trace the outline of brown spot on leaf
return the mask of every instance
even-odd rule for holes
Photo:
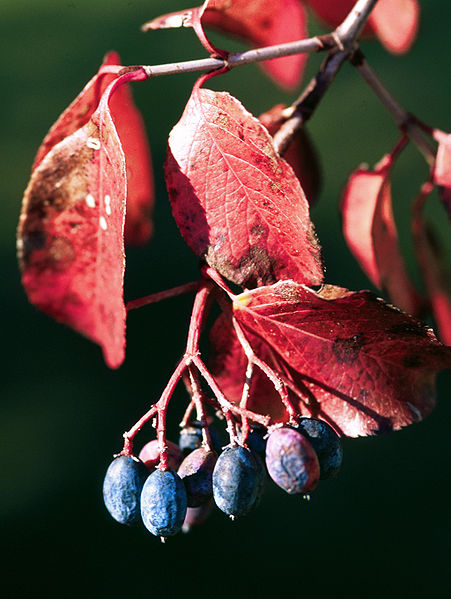
[[[68,268],[75,258],[75,253],[72,244],[69,240],[62,237],[56,237],[51,240],[48,250],[49,260],[49,265],[53,264],[54,270],[64,271]]]
[[[250,231],[253,236],[258,237],[266,236],[268,231],[267,232],[267,227],[261,224],[257,224],[252,226]]]
[[[332,349],[335,356],[340,363],[347,364],[352,364],[359,357],[360,351],[365,341],[365,337],[361,332],[349,338],[337,338],[334,340]]]
[[[211,267],[216,269],[220,274],[229,280],[239,285],[244,285],[251,288],[262,285],[268,285],[273,283],[277,280],[274,270],[274,262],[269,256],[267,251],[264,247],[257,245],[251,246],[247,255],[242,257],[236,265],[225,259],[222,252],[217,252],[214,245],[210,245],[205,256],[205,260]]]
[[[272,26],[272,22],[270,18],[264,18],[259,21],[259,25],[261,29],[268,29]]]
[[[283,193],[283,191],[279,184],[278,184],[271,180],[270,183],[270,187],[273,192],[278,193]]]
[[[298,288],[297,286],[287,283],[276,286],[274,290],[276,295],[280,297],[287,302],[292,303],[300,303],[301,299]]]
[[[318,294],[322,299],[329,300],[344,298],[350,295],[349,290],[336,286],[328,284],[324,284],[321,288]]]
[[[214,122],[214,124],[215,124],[225,129],[229,129],[230,125],[230,121],[228,116],[224,113],[220,113],[216,118]]]

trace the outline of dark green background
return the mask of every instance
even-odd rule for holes
[[[113,453],[121,449],[121,434],[156,400],[183,350],[191,298],[177,298],[132,314],[129,318],[127,360],[117,372],[105,368],[99,348],[36,311],[25,299],[15,257],[14,239],[21,198],[35,153],[49,126],[95,72],[106,50],[118,49],[125,64],[158,64],[205,55],[190,30],[140,34],[139,24],[161,13],[183,7],[183,2],[98,0],[63,2],[28,0],[2,0],[0,8],[0,144],[2,317],[1,480],[0,506],[2,549],[0,583],[6,597],[137,597],[326,597],[450,597],[449,569],[451,520],[449,377],[441,376],[438,409],[422,423],[386,437],[344,440],[345,460],[338,480],[321,484],[309,503],[285,495],[270,484],[260,508],[241,521],[233,523],[217,511],[203,527],[162,545],[144,530],[124,528],[110,520],[101,501],[102,477]],[[345,66],[309,126],[322,158],[324,181],[322,197],[312,214],[324,249],[328,281],[357,290],[370,285],[350,256],[340,235],[337,202],[347,174],[361,162],[375,163],[394,143],[398,135],[393,123],[350,66]],[[197,278],[197,262],[179,236],[171,217],[161,172],[168,133],[187,101],[194,75],[179,75],[135,85],[135,97],[144,114],[152,144],[158,187],[155,238],[147,249],[129,251],[125,295],[130,299]],[[374,42],[363,43],[370,61],[401,103],[428,123],[449,130],[449,29],[447,0],[424,1],[420,38],[408,57],[395,58]],[[248,65],[214,83],[232,92],[255,114],[296,96],[279,92],[257,67]],[[416,151],[408,149],[400,161],[394,185],[395,208],[407,258],[412,255],[408,218],[409,204],[427,170]],[[186,398],[180,391],[169,414],[173,432]],[[444,212],[437,204],[429,211],[445,238],[447,225]],[[318,67],[321,57],[310,59],[309,74]]]

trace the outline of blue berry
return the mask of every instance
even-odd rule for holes
[[[203,439],[202,436],[202,427],[199,423],[193,422],[187,426],[183,427],[180,432],[179,441],[179,447],[186,456],[190,452],[201,447]]]
[[[265,458],[266,445],[267,441],[265,437],[267,434],[267,430],[263,428],[252,428],[247,438],[246,443],[250,450],[256,453],[263,459]]]
[[[190,507],[197,507],[211,499],[213,491],[212,486],[212,474],[217,460],[217,456],[216,452],[208,451],[202,447],[200,447],[189,454],[183,461],[178,470],[178,474],[185,485],[187,496],[187,505]]]
[[[194,421],[181,429],[179,439],[179,446],[185,456],[189,454],[192,451],[201,447],[203,442],[202,427],[199,421]],[[212,444],[212,449],[219,453],[221,449],[222,444],[218,434],[214,427],[208,426]]]
[[[185,487],[181,479],[174,470],[161,471],[157,469],[153,473],[149,475],[142,490],[141,499],[141,514],[144,524],[149,531],[156,536],[164,538],[177,534],[181,530],[187,509],[187,497]]]
[[[121,455],[114,459],[108,468],[104,481],[103,488],[103,495],[105,505],[112,517],[121,524],[132,524],[138,521],[140,517],[140,496],[145,481],[149,474],[148,470],[142,462],[129,456]]]
[[[262,470],[264,475],[264,466],[249,449],[239,446],[226,447],[218,459],[213,474],[213,495],[217,506],[225,513],[233,517],[243,516],[254,506],[262,485]]]
[[[340,468],[342,461],[343,454],[340,439],[331,426],[322,420],[311,418],[301,418],[297,430],[307,438],[314,449],[318,457],[320,468],[320,479],[327,479],[335,476]]]
[[[280,428],[273,431],[269,436],[266,449],[266,463],[269,475],[276,484],[290,494],[303,494],[313,490],[319,480],[319,463],[315,452],[308,440],[299,432],[291,428]]]

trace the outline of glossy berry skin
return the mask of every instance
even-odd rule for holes
[[[225,513],[232,517],[244,516],[254,505],[262,486],[262,469],[264,477],[264,468],[262,462],[249,450],[240,446],[232,446],[225,449],[218,458],[213,474],[213,494],[216,505]]]
[[[177,534],[181,529],[186,515],[187,507],[187,497],[185,487],[182,481],[174,470],[161,471],[157,469],[153,473],[148,476],[141,493],[141,514],[143,522],[146,527],[153,535],[165,538]]]
[[[340,439],[331,426],[322,420],[311,418],[301,418],[297,430],[307,438],[314,449],[317,455],[320,467],[320,479],[327,479],[335,476],[340,468],[342,461],[343,454]]]
[[[114,459],[108,468],[103,485],[103,494],[105,506],[111,515],[118,523],[129,525],[135,523],[140,520],[140,498],[142,489],[145,481],[149,474],[148,470],[143,463],[129,456],[120,455]]]
[[[273,431],[269,436],[266,449],[266,464],[269,475],[276,484],[290,494],[303,494],[313,490],[318,482],[320,471],[318,459],[313,448],[307,439],[299,432],[290,428],[280,428]]]
[[[155,439],[144,445],[139,454],[139,458],[147,467],[150,472],[154,471],[159,463],[160,459],[159,441]],[[168,459],[168,465],[170,469],[176,470],[184,458],[181,450],[176,444],[168,440],[166,442],[168,449],[167,453]]]
[[[178,474],[185,485],[187,496],[187,503],[188,507],[198,507],[212,498],[213,491],[212,484],[212,475],[217,459],[217,454],[213,451],[208,451],[202,447],[200,447],[189,454],[183,461],[178,471]]]

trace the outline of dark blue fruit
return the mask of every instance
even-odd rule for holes
[[[187,509],[187,497],[185,487],[181,479],[174,470],[161,471],[157,469],[153,473],[149,475],[142,490],[141,499],[141,515],[145,526],[152,534],[163,538],[177,534],[181,530]]]
[[[178,470],[178,474],[183,481],[187,494],[187,505],[190,507],[197,507],[205,503],[212,498],[213,491],[212,484],[212,475],[217,459],[217,454],[213,451],[208,451],[202,447],[200,447],[189,454],[183,461]]]
[[[290,494],[304,494],[314,489],[318,481],[320,472],[318,459],[314,450],[310,443],[301,433],[291,428],[280,428],[273,431],[268,438],[266,450],[266,463],[269,475],[276,484]]]
[[[225,449],[219,457],[213,472],[213,495],[217,506],[225,513],[233,517],[244,516],[254,505],[262,486],[262,470],[264,478],[264,465],[250,450],[240,446],[232,446]]]
[[[267,440],[264,438],[267,434],[267,430],[263,428],[252,428],[248,436],[246,443],[250,450],[256,453],[263,459],[265,458],[266,446]]]
[[[202,427],[199,421],[194,421],[189,424],[180,430],[179,442],[179,446],[185,456],[189,454],[192,451],[201,447],[203,442]],[[221,441],[217,432],[212,426],[208,426],[209,430],[213,449],[219,453],[221,450]]]
[[[198,422],[194,422],[180,429],[179,443],[179,447],[186,456],[190,452],[201,447],[203,439],[202,434],[202,427]]]
[[[304,435],[309,441],[316,453],[319,461],[320,469],[320,479],[327,479],[335,476],[340,468],[342,461],[343,454],[340,439],[331,426],[324,421],[312,418],[302,418],[299,422],[298,431]]]
[[[108,468],[104,481],[103,488],[103,495],[105,505],[112,517],[121,524],[132,524],[138,521],[140,517],[140,496],[145,481],[149,474],[148,470],[142,462],[129,456],[121,455],[114,459]]]

